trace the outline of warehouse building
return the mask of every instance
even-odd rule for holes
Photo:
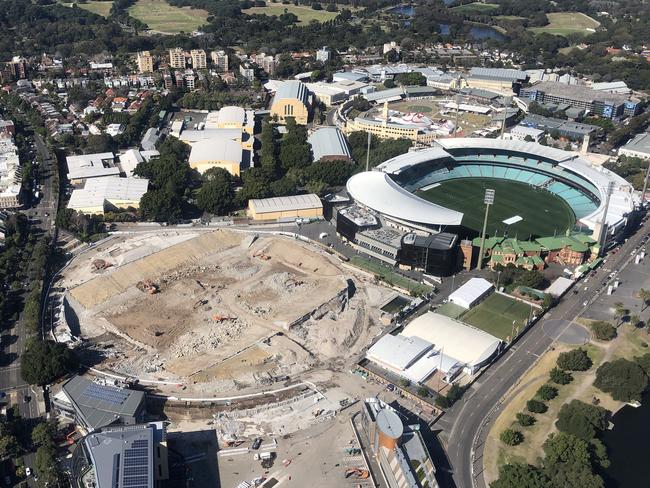
[[[312,218],[321,219],[323,216],[323,206],[319,197],[315,194],[301,195],[278,197],[263,199],[249,199],[248,210],[249,217],[256,221],[272,221],[285,220],[299,218]]]
[[[640,101],[631,99],[626,95],[597,90],[581,85],[568,85],[556,82],[545,81],[536,83],[529,87],[520,89],[519,96],[543,104],[567,104],[572,107],[586,110],[594,114],[607,118],[616,118],[636,115],[640,109]]]
[[[588,135],[591,139],[597,135],[602,131],[599,127],[591,124],[587,124],[569,121],[557,118],[547,117],[535,114],[529,114],[518,124],[523,127],[527,127],[541,130],[549,134],[556,134],[560,137],[576,140],[581,140]]]
[[[94,382],[81,376],[74,376],[63,384],[60,392],[54,396],[53,402],[61,414],[72,419],[80,426],[90,432],[112,425],[132,425],[142,422],[146,413],[144,392],[106,385]]]
[[[491,283],[482,278],[472,278],[466,282],[466,283],[450,294],[449,301],[465,309],[469,309],[476,305],[490,294],[493,287]]]
[[[313,158],[313,162],[340,160],[352,162],[352,156],[349,145],[342,132],[337,127],[325,127],[314,130],[308,137],[308,141],[312,148]]]
[[[296,80],[289,80],[280,84],[276,91],[272,101],[270,110],[271,116],[276,118],[280,124],[285,124],[287,118],[292,118],[299,124],[306,125],[310,116],[311,104],[311,97],[305,84]]]
[[[637,135],[618,150],[618,155],[623,156],[634,157],[644,159],[650,159],[650,133],[646,132]]]
[[[148,180],[139,178],[106,177],[87,180],[82,188],[73,188],[67,208],[86,214],[95,214],[102,215],[108,211],[131,208],[138,209],[143,195],[148,191]]]
[[[470,88],[475,88],[488,90],[507,95],[511,95],[517,92],[520,85],[527,80],[528,75],[523,71],[512,69],[474,67],[472,67],[466,80],[467,84]]]
[[[189,164],[191,168],[196,169],[199,173],[203,173],[209,169],[217,167],[224,169],[234,176],[239,176],[243,164],[248,165],[250,160],[250,151],[243,150],[241,139],[241,132],[236,129],[231,130],[205,131],[202,132],[215,132],[208,138],[194,142],[192,146],[189,158]]]
[[[152,423],[121,427],[110,427],[89,434],[78,443],[73,453],[72,463],[72,486],[76,488],[88,487],[103,488],[152,488],[164,485],[160,484],[169,478],[169,471],[167,441],[164,422],[152,422]]]
[[[68,171],[67,176],[72,186],[82,185],[85,181],[90,179],[114,176],[119,176],[120,170],[115,161],[115,155],[110,151],[105,153],[99,153],[83,155],[77,155],[67,156],[66,160]]]

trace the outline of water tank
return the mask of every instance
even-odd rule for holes
[[[376,422],[379,447],[382,446],[392,450],[396,447],[403,433],[403,425],[401,420],[397,414],[393,411],[388,409],[383,409],[376,415]]]

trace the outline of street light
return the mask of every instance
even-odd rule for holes
[[[489,212],[489,208],[494,202],[495,190],[491,189],[486,189],[484,197],[484,203],[486,206],[485,214],[482,232],[481,237],[481,243],[479,253],[478,269],[481,270],[483,266],[484,250],[485,238],[488,216]]]

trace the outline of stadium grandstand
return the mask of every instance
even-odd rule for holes
[[[539,215],[553,222],[552,210],[536,209],[534,198],[553,198],[559,201],[571,224],[586,227],[600,235],[605,207],[608,235],[614,235],[623,229],[640,202],[630,183],[608,170],[591,164],[578,154],[547,147],[534,143],[512,140],[463,138],[438,139],[435,147],[407,153],[384,162],[372,171],[356,174],[348,181],[347,190],[356,203],[377,212],[398,226],[409,225],[413,228],[434,232],[465,224],[468,217],[452,205],[437,204],[419,196],[451,181],[460,182],[454,189],[462,194],[465,179],[467,188],[472,178],[490,179],[494,184],[511,185],[524,193],[530,191],[530,197],[519,194],[525,210],[534,217],[535,212],[551,212],[551,215]],[[477,211],[482,216],[483,209],[481,193]],[[555,229],[560,233],[571,228]],[[518,195],[510,194],[508,200]],[[544,229],[536,235],[544,235]]]

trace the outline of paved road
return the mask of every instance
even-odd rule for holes
[[[444,429],[442,436],[446,440],[448,458],[453,470],[453,478],[457,488],[485,487],[482,473],[484,440],[494,419],[498,416],[502,398],[506,393],[571,324],[579,315],[608,288],[602,285],[608,278],[609,272],[621,270],[632,258],[630,252],[650,232],[650,223],[646,222],[621,248],[619,252],[608,257],[606,263],[590,276],[588,284],[580,283],[576,286],[577,294],[570,292],[554,309],[535,325],[474,384],[459,403],[453,406],[436,425]]]

